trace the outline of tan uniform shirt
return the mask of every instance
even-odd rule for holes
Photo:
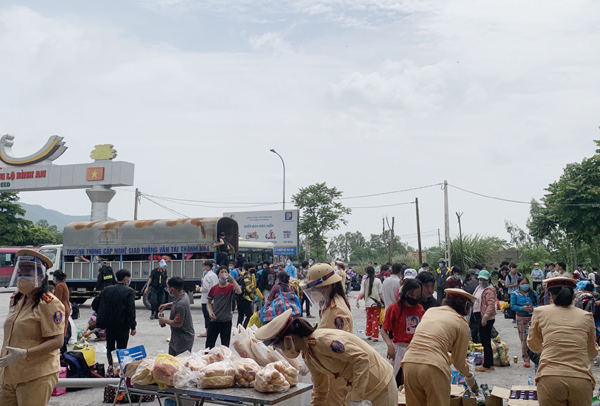
[[[54,336],[64,334],[65,319],[64,306],[54,295],[48,293],[43,295],[38,305],[33,309],[34,300],[25,301],[25,297],[21,298],[14,307],[12,297],[8,315],[4,324],[4,340],[1,355],[5,357],[7,353],[6,346],[10,346],[25,349],[30,349],[42,343],[47,339]],[[60,371],[60,357],[59,348],[49,353],[34,358],[28,357],[3,368],[2,384],[14,384],[26,382]]]
[[[322,310],[318,328],[338,329],[352,333],[353,331],[353,317],[351,311],[346,304],[343,298],[336,294],[328,307]]]
[[[449,306],[440,306],[442,307],[431,308],[426,312],[418,326],[401,364],[411,363],[432,365],[442,370],[450,379],[451,375],[450,364],[454,365],[459,372],[466,377],[472,376],[467,364],[466,359],[470,335],[469,325],[465,319]]]
[[[386,390],[393,374],[393,368],[386,360],[369,345],[357,336],[344,331],[328,329],[317,329],[314,333],[305,338],[307,348],[303,353],[303,357],[312,375],[313,386],[313,395],[311,405],[318,406],[327,404],[327,391],[329,384],[326,376],[342,377],[349,383],[350,401],[373,400],[381,391]]]
[[[541,354],[539,367],[536,377],[551,376],[565,376],[588,379],[595,385],[595,381],[591,371],[590,360],[597,356],[598,352],[595,342],[596,338],[595,324],[592,313],[587,312],[572,305],[566,308],[551,304],[534,309],[529,331],[527,342],[528,347],[533,351]]]

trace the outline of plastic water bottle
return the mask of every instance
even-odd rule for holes
[[[365,330],[358,330],[357,333],[361,334],[365,334]]]
[[[531,375],[530,377],[529,375],[528,380],[528,385],[531,386],[535,386],[535,384]]]

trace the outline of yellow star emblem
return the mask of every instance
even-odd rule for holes
[[[91,174],[92,176],[92,178],[97,178],[98,172],[94,170]]]

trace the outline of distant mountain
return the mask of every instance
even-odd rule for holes
[[[40,220],[43,219],[47,220],[50,225],[56,225],[60,231],[67,225],[73,222],[86,221],[90,221],[90,215],[67,215],[55,210],[47,209],[39,205],[32,205],[20,202],[19,204],[26,212],[24,218],[35,223]],[[114,220],[113,218],[109,218],[109,220]]]

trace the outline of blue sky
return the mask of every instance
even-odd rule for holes
[[[91,2],[71,1],[5,1],[0,8],[0,50],[4,61],[0,66],[0,133],[15,134],[14,154],[24,155],[39,148],[53,134],[64,136],[69,149],[56,164],[87,162],[94,144],[113,143],[121,160],[136,163],[136,186],[145,193],[184,199],[241,202],[278,202],[281,197],[281,163],[268,149],[275,148],[287,162],[287,198],[301,187],[324,181],[353,196],[418,187],[444,181],[483,194],[524,201],[543,196],[545,186],[559,177],[565,165],[591,155],[598,137],[600,84],[600,4],[591,0],[566,2],[337,0],[245,1],[140,0]],[[463,212],[463,231],[506,237],[504,219],[525,225],[529,206],[489,200],[450,188],[451,228],[457,232],[455,211]],[[443,229],[443,193],[438,187],[345,202],[351,207],[367,207],[407,202],[419,196],[423,231]],[[380,233],[382,215],[395,216],[398,235],[415,233],[414,205],[354,210],[346,229]],[[83,190],[21,194],[23,201],[75,214],[89,213],[89,202]],[[133,189],[119,191],[110,206],[110,216],[121,219],[133,217]],[[186,216],[218,215],[234,206],[197,207],[161,202]],[[140,209],[141,218],[167,218],[175,215],[145,200]],[[434,231],[424,245],[435,245],[438,235]],[[251,209],[279,209],[278,203]],[[404,239],[416,246],[415,238]]]

